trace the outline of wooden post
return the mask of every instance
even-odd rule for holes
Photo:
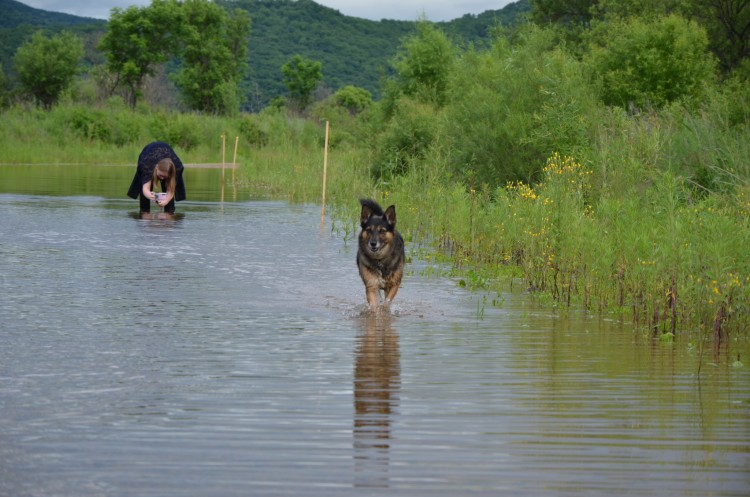
[[[225,158],[226,140],[226,136],[227,135],[223,134],[221,135],[222,141],[222,188],[224,184],[224,176]]]
[[[235,175],[236,163],[238,148],[238,141],[239,137],[237,136],[236,135],[235,143],[233,160],[232,165],[232,182],[234,186],[235,180]]]
[[[329,131],[329,121],[326,121],[324,152],[323,177],[322,197],[321,218],[321,229],[325,228],[324,227],[325,209],[326,189],[327,171],[328,151]]]
[[[224,176],[225,154],[225,149],[226,135],[222,133],[221,137],[222,141],[222,153],[221,180],[222,178],[221,185],[221,200],[222,206],[224,201],[225,180]]]

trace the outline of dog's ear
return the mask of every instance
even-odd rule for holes
[[[395,205],[390,205],[386,210],[384,214],[384,216],[386,220],[391,227],[395,227],[396,223],[396,214]]]
[[[364,204],[363,203],[362,207],[360,219],[361,226],[364,226],[372,215],[373,214],[372,210],[368,205]]]

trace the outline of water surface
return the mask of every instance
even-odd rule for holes
[[[53,196],[14,191],[0,197],[0,496],[122,496],[541,495],[746,496],[750,487],[750,373],[731,359],[680,343],[664,344],[634,332],[626,323],[541,308],[517,288],[499,295],[503,306],[493,307],[447,278],[423,276],[427,262],[414,258],[391,313],[367,314],[352,243],[319,227],[319,207],[260,200],[223,202],[193,186],[198,199],[177,203],[177,219],[140,219],[136,201],[88,188]],[[747,344],[737,343],[732,350],[747,364]]]

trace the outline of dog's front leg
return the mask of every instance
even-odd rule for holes
[[[371,309],[374,310],[377,308],[378,294],[378,287],[366,287],[366,295],[367,301]]]
[[[399,289],[399,285],[394,285],[392,286],[386,290],[386,302],[389,303],[393,302],[397,293]]]

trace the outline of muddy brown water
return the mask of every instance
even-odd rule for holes
[[[196,173],[176,219],[140,219],[136,202],[122,196],[133,173],[129,168],[0,167],[0,496],[174,496],[497,495],[748,496],[750,487],[750,360],[744,340],[732,344],[732,357],[714,355],[682,341],[660,343],[632,330],[627,323],[541,307],[517,288],[488,298],[503,300],[497,308],[445,277],[427,276],[429,263],[414,256],[392,311],[375,315],[366,312],[363,289],[355,268],[355,244],[319,226],[320,207],[254,199],[240,192],[219,201],[220,171]]]

